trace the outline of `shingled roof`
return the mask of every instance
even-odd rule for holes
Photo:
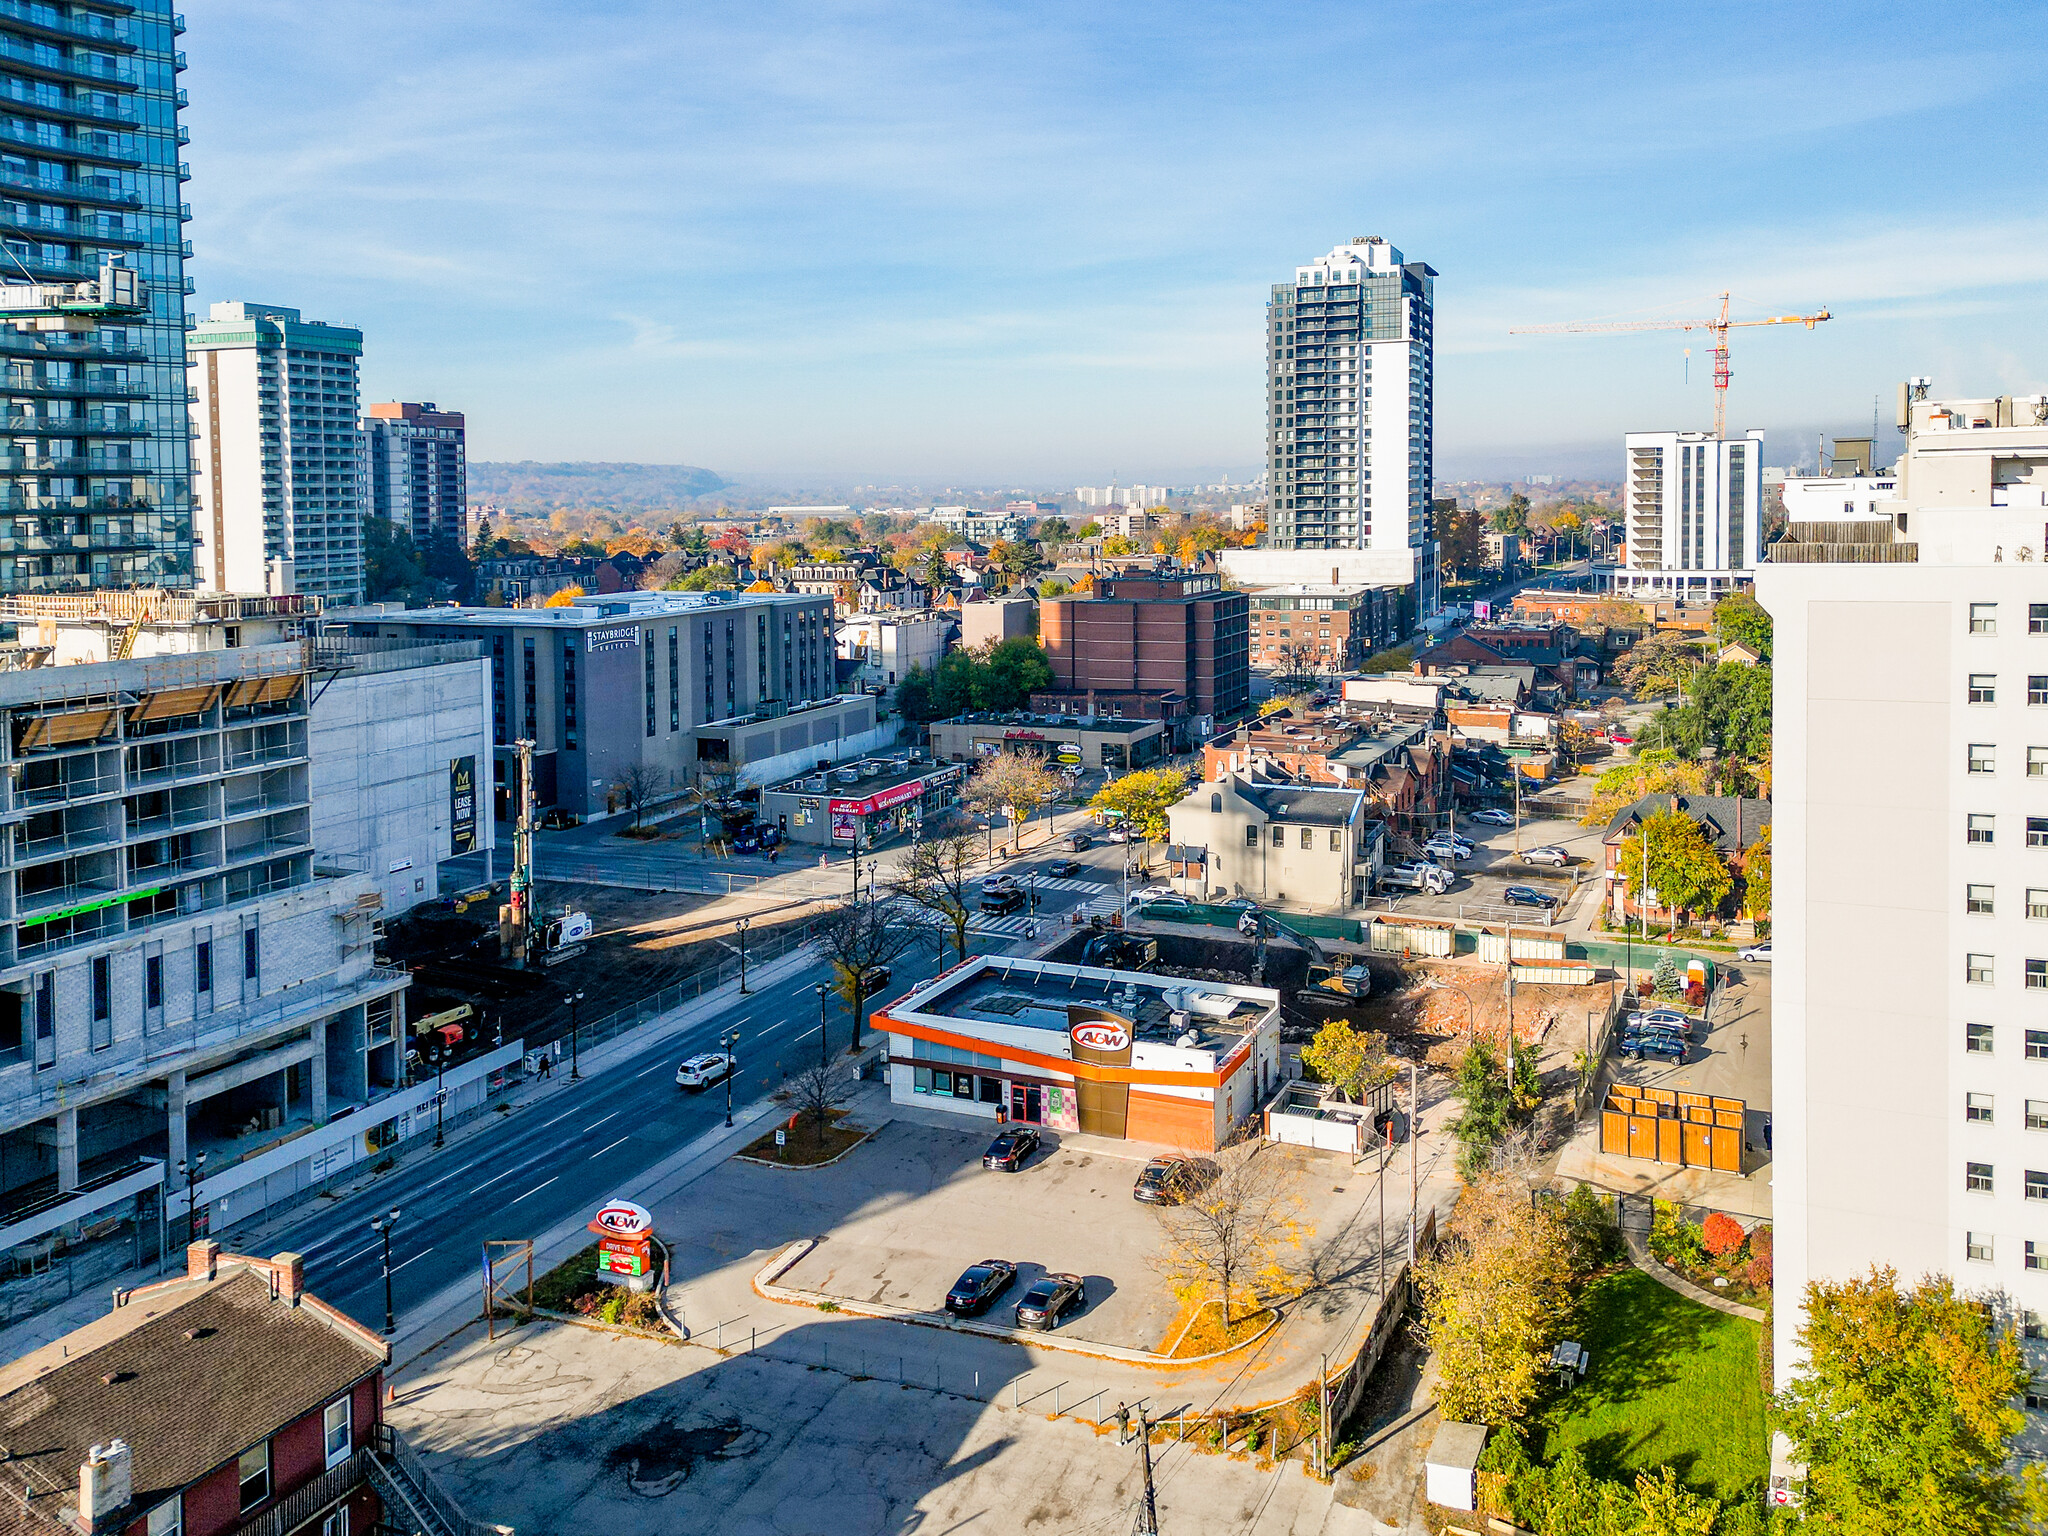
[[[138,1291],[112,1313],[0,1370],[0,1536],[74,1532],[80,1468],[91,1448],[119,1438],[131,1448],[135,1517],[307,1414],[338,1397],[385,1363],[388,1351],[377,1336],[303,1292],[295,1301],[279,1282],[281,1266],[224,1256],[214,1276],[198,1275]]]

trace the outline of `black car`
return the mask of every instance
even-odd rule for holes
[[[979,901],[980,911],[985,914],[1004,915],[1017,911],[1025,905],[1027,895],[1020,889],[1007,889],[984,894]]]
[[[1145,1166],[1134,1184],[1133,1197],[1140,1202],[1164,1205],[1182,1203],[1205,1187],[1219,1171],[1213,1163],[1177,1155],[1163,1155],[1152,1158]]]
[[[1080,861],[1070,858],[1061,858],[1051,862],[1045,866],[1047,874],[1054,878],[1066,878],[1078,875],[1082,868]]]
[[[1555,904],[1557,897],[1529,886],[1511,885],[1503,890],[1503,900],[1511,905],[1550,907]]]
[[[1070,1274],[1048,1273],[1033,1283],[1014,1308],[1015,1326],[1024,1329],[1051,1330],[1070,1313],[1086,1309],[1085,1285],[1080,1277]]]
[[[1646,1057],[1661,1057],[1681,1066],[1687,1060],[1688,1048],[1683,1038],[1673,1033],[1655,1032],[1639,1033],[1624,1031],[1620,1043],[1620,1052],[1627,1059],[1640,1060]]]
[[[984,1168],[1016,1173],[1040,1145],[1040,1134],[1035,1128],[1019,1125],[1008,1128],[993,1140],[984,1155]]]
[[[1003,1259],[986,1259],[970,1267],[964,1272],[946,1297],[945,1308],[949,1313],[962,1316],[978,1316],[1014,1283],[1018,1272],[1015,1265]]]
[[[1081,831],[1074,831],[1066,835],[1062,840],[1065,847],[1072,852],[1082,851],[1092,846],[1093,839],[1089,833]]]
[[[893,976],[891,969],[886,965],[875,965],[865,972],[861,979],[862,996],[867,999],[873,999],[889,986]]]

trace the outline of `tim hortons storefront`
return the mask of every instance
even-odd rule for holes
[[[1280,1081],[1279,998],[1269,989],[996,957],[976,957],[913,990],[873,1015],[874,1029],[888,1036],[891,1099],[991,1121],[1015,1120],[1063,1130],[1191,1149],[1214,1149]]]

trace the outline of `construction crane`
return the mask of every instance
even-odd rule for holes
[[[1725,437],[1726,398],[1731,376],[1728,332],[1733,328],[1801,324],[1810,330],[1819,323],[1833,318],[1826,308],[1811,314],[1780,315],[1748,320],[1729,319],[1729,292],[1720,293],[1720,314],[1714,318],[1607,322],[1582,322],[1511,328],[1510,334],[1626,332],[1657,330],[1705,330],[1712,334],[1714,344],[1715,438]]]

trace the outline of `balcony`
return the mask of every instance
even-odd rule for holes
[[[10,377],[0,392],[13,396],[30,396],[50,398],[147,398],[150,393],[148,385],[122,379],[116,380],[88,373],[86,378],[75,380],[23,379],[18,376]],[[50,264],[31,262],[30,266],[42,274],[54,270]],[[97,277],[97,266],[89,269],[82,267],[76,268],[80,274]]]
[[[140,126],[140,113],[132,101],[122,100],[103,104],[73,97],[63,101],[47,100],[27,91],[0,89],[0,102],[8,102],[29,109],[39,116],[117,124],[125,128]]]
[[[140,89],[139,74],[117,62],[102,61],[27,44],[5,35],[0,35],[0,61],[40,77],[68,82],[83,81],[131,90]],[[0,19],[11,19],[7,9],[0,7]]]
[[[118,896],[123,886],[116,874],[109,873],[42,887],[34,891],[18,890],[16,908],[18,922],[23,924],[46,922],[56,915],[70,913],[76,909]]]
[[[150,242],[145,235],[129,231],[126,227],[107,227],[96,223],[67,219],[22,218],[10,216],[0,216],[0,230],[38,239],[53,238],[68,240],[86,240],[101,244],[138,248]]]
[[[0,416],[0,428],[8,432],[70,437],[85,436],[148,436],[152,429],[147,418],[135,415],[116,416],[98,412],[89,412],[75,417],[55,417],[31,414],[13,414]]]
[[[65,40],[78,40],[129,51],[137,49],[125,19],[92,12],[76,12],[68,16],[55,15],[49,5],[32,6],[24,0],[0,0],[0,20],[36,35]]]

